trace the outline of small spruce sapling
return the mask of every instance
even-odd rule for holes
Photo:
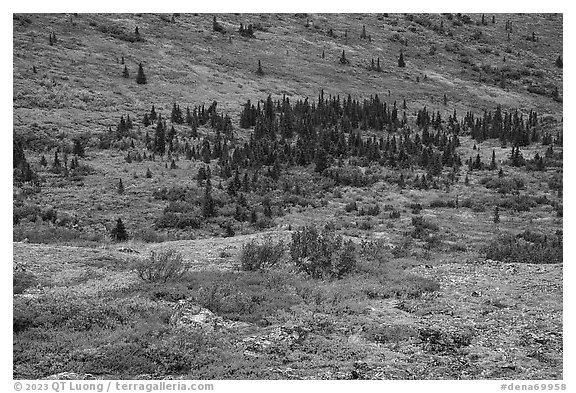
[[[137,76],[136,81],[139,84],[145,84],[147,83],[147,79],[144,73],[142,62],[141,64],[140,62]]]

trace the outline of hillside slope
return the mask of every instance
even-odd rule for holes
[[[114,124],[122,113],[140,114],[155,104],[158,110],[169,110],[174,102],[192,106],[217,100],[220,106],[236,117],[246,99],[264,99],[268,94],[315,98],[322,89],[333,95],[351,95],[360,100],[376,93],[390,102],[408,100],[411,112],[426,106],[443,110],[443,94],[449,98],[448,112],[487,109],[493,110],[498,103],[507,108],[529,110],[538,107],[541,114],[561,115],[561,103],[527,91],[529,84],[542,86],[549,96],[555,85],[562,92],[562,71],[553,64],[562,51],[562,15],[497,14],[493,25],[489,14],[485,16],[487,24],[478,26],[482,15],[470,15],[471,23],[462,23],[455,14],[450,21],[446,15],[382,15],[378,14],[280,15],[218,15],[218,21],[226,30],[226,35],[212,30],[212,14],[177,15],[171,24],[171,15],[138,14],[134,15],[59,14],[47,15],[14,16],[14,124],[16,133],[49,134],[101,131]],[[237,31],[240,23],[260,25],[253,38],[242,37]],[[137,85],[134,80],[139,62],[143,64],[148,80],[147,85]],[[145,42],[128,42],[120,38],[122,33],[130,39],[136,26]],[[383,73],[366,70],[372,60],[379,57]],[[122,79],[122,55],[131,75],[130,79]],[[407,68],[396,67],[401,50],[406,58]],[[507,77],[506,90],[498,87],[503,69]],[[259,59],[262,63],[265,74],[262,78],[255,73]],[[344,49],[350,65],[341,65],[339,59]],[[49,46],[48,37],[53,32],[59,41],[53,46]],[[505,27],[508,20],[513,24],[509,39]],[[371,39],[360,39],[363,25]],[[533,32],[537,42],[526,40]],[[335,37],[327,36],[331,28]]]

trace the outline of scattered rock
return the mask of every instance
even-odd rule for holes
[[[282,346],[291,349],[296,345],[302,344],[310,331],[309,329],[301,325],[283,325],[272,328],[269,333],[262,335],[252,336],[244,338],[240,344],[245,347],[244,355],[246,356],[255,357],[262,353],[266,353],[271,351],[276,347]]]
[[[131,248],[125,247],[123,247],[118,249],[119,252],[130,253],[134,253],[139,254],[140,252]]]
[[[172,326],[191,328],[198,328],[209,332],[217,330],[230,329],[241,329],[251,326],[247,323],[231,321],[225,319],[215,314],[211,311],[187,300],[179,300],[175,307],[175,312],[170,318],[169,322]]]
[[[43,380],[92,380],[97,379],[91,374],[82,374],[71,372],[62,372],[60,373],[54,374],[43,378]]]

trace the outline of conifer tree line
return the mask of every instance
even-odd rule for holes
[[[157,113],[154,106],[141,118],[144,126],[144,147],[151,153],[144,159],[167,155],[170,168],[176,168],[179,157],[204,161],[207,165],[214,159],[222,171],[223,178],[228,179],[239,169],[257,170],[266,166],[273,177],[278,177],[282,169],[294,165],[314,165],[316,172],[322,172],[345,159],[359,160],[366,165],[373,161],[385,166],[403,168],[423,167],[430,176],[437,176],[446,166],[456,170],[463,163],[456,150],[460,143],[459,136],[469,135],[478,142],[488,139],[497,138],[516,147],[536,142],[550,144],[553,138],[548,134],[542,135],[537,113],[533,110],[526,117],[518,112],[507,112],[498,107],[494,112],[485,111],[481,117],[469,112],[460,119],[455,111],[445,120],[439,111],[431,112],[425,107],[417,111],[414,122],[408,121],[406,100],[401,105],[386,103],[376,95],[362,101],[348,97],[326,96],[322,90],[316,101],[311,103],[309,99],[298,99],[293,104],[287,96],[274,100],[270,96],[255,103],[249,100],[243,106],[239,121],[240,128],[252,129],[248,140],[241,143],[235,142],[231,117],[218,112],[216,100],[207,109],[203,104],[182,110],[179,104],[173,103],[169,118]],[[130,116],[122,116],[114,134],[116,139],[139,138],[137,134],[130,131],[133,127]],[[494,166],[478,162],[479,156],[466,161],[471,170],[488,168]],[[201,136],[197,129],[202,126],[210,127],[215,133]],[[128,153],[127,159],[141,161],[143,155]],[[133,139],[129,147],[135,147]]]
[[[456,151],[461,136],[470,135],[477,143],[489,139],[500,139],[502,146],[510,145],[513,149],[511,162],[518,166],[526,164],[519,156],[519,148],[534,143],[549,145],[562,142],[561,137],[543,132],[537,112],[532,111],[527,115],[514,111],[506,111],[498,107],[479,116],[470,111],[460,118],[455,111],[445,119],[439,111],[430,111],[425,107],[417,111],[415,117],[408,121],[406,100],[399,105],[382,101],[377,94],[361,101],[354,98],[326,95],[322,89],[314,103],[307,98],[293,102],[286,96],[276,100],[269,96],[264,100],[246,101],[239,115],[239,127],[251,130],[248,139],[240,142],[234,138],[232,117],[218,110],[218,104],[215,100],[210,106],[201,105],[183,108],[175,102],[168,117],[157,112],[154,104],[142,117],[136,130],[135,121],[129,114],[121,116],[115,128],[110,127],[101,137],[101,147],[120,146],[129,151],[125,160],[139,162],[167,156],[166,168],[175,169],[180,158],[202,161],[207,164],[214,162],[220,167],[224,179],[229,179],[238,170],[258,170],[265,166],[273,178],[278,178],[282,170],[293,165],[313,165],[316,171],[322,173],[334,165],[341,166],[345,159],[364,165],[375,163],[393,168],[409,168],[420,167],[426,170],[429,176],[437,176],[446,166],[455,170],[463,163]],[[56,150],[51,170],[55,173],[64,173],[82,166],[78,160],[84,156],[84,149],[80,140],[75,140],[73,149],[74,159],[62,161]],[[25,159],[22,145],[14,143],[14,169],[18,168],[18,178],[31,180],[34,176]],[[495,169],[495,163],[481,163],[479,155],[466,160],[470,170]],[[544,168],[544,158],[540,157],[534,163],[535,168]],[[335,176],[333,171],[326,171],[327,176]],[[136,147],[146,149],[143,155]]]

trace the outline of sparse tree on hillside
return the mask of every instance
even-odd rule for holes
[[[147,79],[144,73],[142,63],[139,64],[138,74],[136,80],[137,83],[140,84],[145,84],[147,83]]]
[[[209,178],[206,181],[204,196],[202,200],[202,212],[204,217],[207,218],[215,216],[215,203],[212,197],[211,190],[211,182]]]
[[[265,74],[264,73],[262,69],[261,62],[262,61],[258,60],[258,68],[256,73],[261,76]]]
[[[125,190],[123,184],[122,179],[120,179],[118,185],[117,190],[118,194],[122,195],[122,193],[123,195]]]
[[[561,68],[563,68],[563,61],[560,55],[559,55],[555,62],[556,67]]]
[[[406,66],[403,54],[403,52],[400,52],[400,55],[398,61],[398,67],[404,68]]]
[[[126,65],[125,66],[123,72],[123,77],[125,78],[129,78],[129,72]]]
[[[154,148],[155,152],[163,156],[165,153],[166,145],[165,147],[166,140],[166,136],[164,126],[161,117],[158,117],[157,127],[156,127],[154,139]]]
[[[346,58],[345,53],[345,52],[343,49],[342,54],[340,60],[339,60],[341,64],[348,64],[349,62],[350,61]]]
[[[498,169],[497,168],[496,159],[495,155],[495,151],[493,149],[492,156],[492,157],[489,169],[492,170]]]
[[[215,15],[213,18],[213,31],[220,32],[224,32],[224,29],[221,24],[217,22],[217,19]]]
[[[124,225],[121,219],[122,218],[118,218],[116,224],[116,226],[112,229],[111,234],[112,239],[116,241],[126,241],[128,238],[128,234]]]
[[[80,139],[75,139],[74,141],[73,154],[82,158],[85,156],[85,152],[84,148]]]
[[[499,208],[497,205],[494,210],[494,214],[493,219],[494,223],[500,223],[500,219]]]

